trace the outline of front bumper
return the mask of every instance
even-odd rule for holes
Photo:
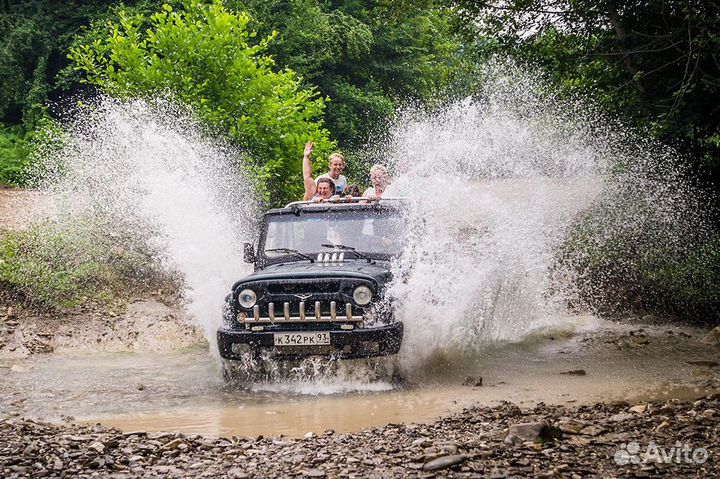
[[[403,324],[399,321],[386,326],[348,330],[326,330],[330,335],[330,345],[318,346],[275,346],[273,334],[288,331],[268,331],[256,332],[221,327],[217,333],[217,338],[220,355],[223,359],[232,360],[239,360],[249,351],[258,356],[264,351],[269,352],[271,357],[279,359],[300,359],[310,356],[318,355],[349,359],[392,355],[398,353],[401,345],[403,334]]]

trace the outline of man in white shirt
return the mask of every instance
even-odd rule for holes
[[[321,178],[326,177],[331,179],[335,186],[335,190],[333,195],[342,195],[343,191],[347,185],[347,179],[341,174],[344,169],[345,165],[344,157],[339,153],[334,153],[329,156],[329,172],[314,179],[312,169],[310,158],[313,150],[313,142],[308,142],[305,146],[303,161],[303,173],[305,192],[304,201],[312,200],[318,194],[318,182]]]

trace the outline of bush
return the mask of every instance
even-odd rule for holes
[[[588,309],[601,314],[650,313],[676,316],[686,320],[716,323],[720,321],[720,233],[698,229],[683,229],[681,224],[672,225],[678,230],[669,233],[666,225],[646,221],[639,225],[633,221],[632,211],[628,211],[624,221],[603,208],[595,208],[574,225],[559,251],[553,274],[561,289],[575,290],[570,302],[576,309]]]
[[[0,186],[22,186],[26,180],[25,175],[25,171],[30,162],[30,147],[27,140],[22,134],[18,128],[0,128]]]
[[[24,232],[5,232],[0,238],[0,288],[30,305],[54,308],[70,308],[87,303],[105,303],[113,299],[155,290],[170,282],[169,277],[163,273],[157,260],[148,252],[140,241],[113,232],[112,223],[103,224],[98,220],[85,220],[69,225],[49,224],[37,225]]]

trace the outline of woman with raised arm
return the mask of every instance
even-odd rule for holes
[[[316,180],[314,179],[310,157],[313,150],[313,142],[307,142],[305,146],[303,160],[303,167],[304,195],[303,200],[308,201],[312,200],[317,201],[327,200],[336,195],[336,184],[329,175],[323,175]],[[340,175],[344,179],[344,176]]]

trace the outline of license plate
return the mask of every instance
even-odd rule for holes
[[[330,334],[327,332],[301,332],[297,333],[274,333],[274,346],[301,346],[324,345],[330,345]]]

